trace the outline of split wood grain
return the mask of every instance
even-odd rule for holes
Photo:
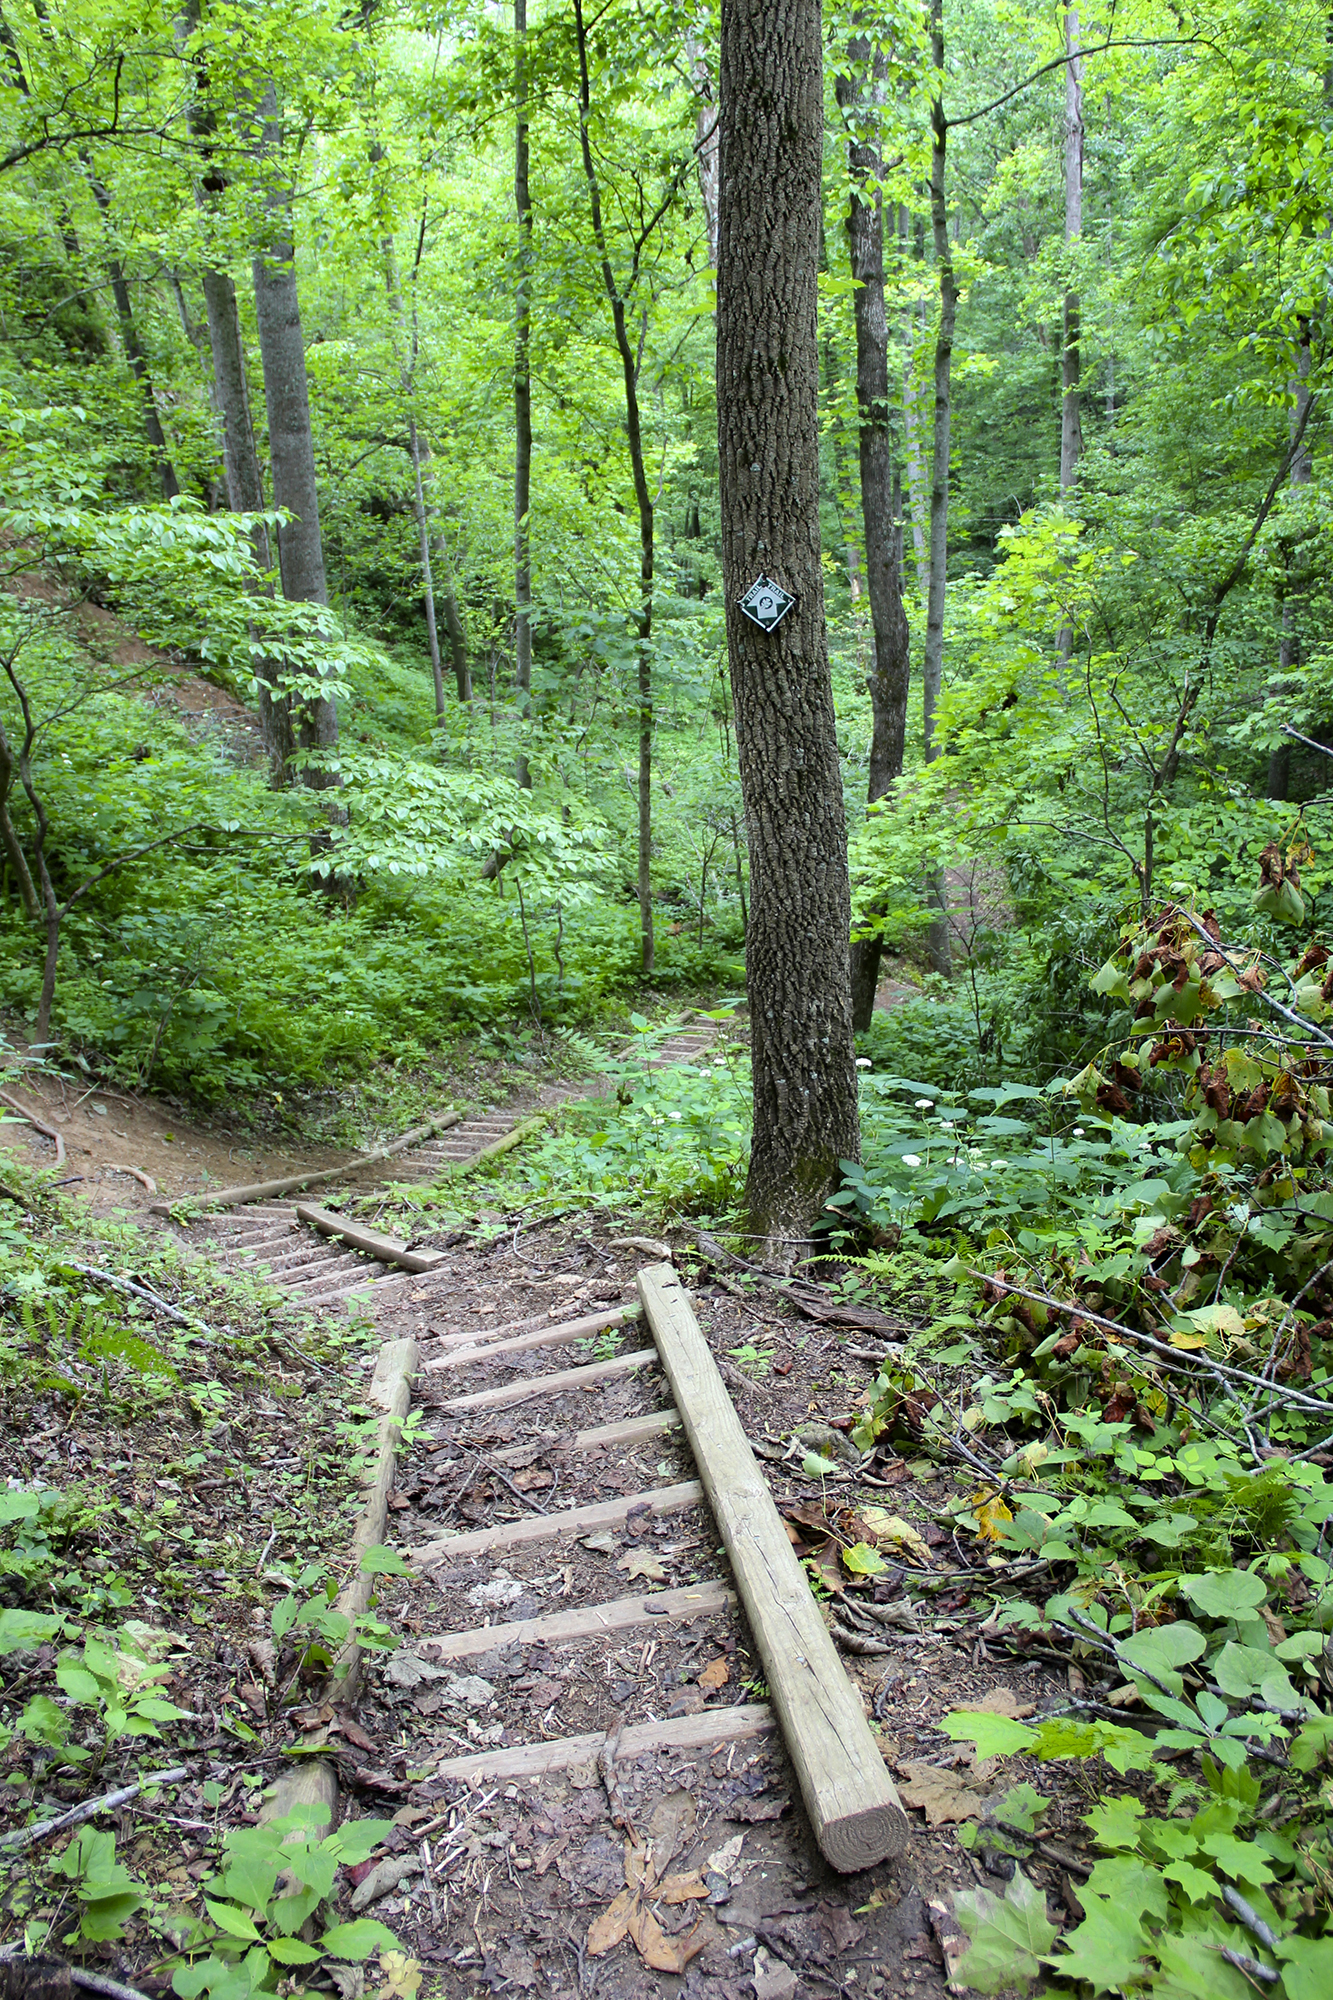
[[[366,1393],[368,1402],[379,1411],[375,1452],[362,1492],[363,1506],[354,1532],[352,1552],[357,1568],[352,1579],[340,1595],[334,1608],[352,1624],[367,1610],[377,1579],[361,1573],[360,1562],[367,1551],[385,1541],[389,1498],[392,1491],[401,1432],[411,1404],[411,1383],[420,1357],[417,1342],[411,1338],[389,1341],[380,1353]],[[324,1693],[345,1703],[352,1695],[360,1677],[361,1649],[353,1636],[338,1654]]]
[[[445,1261],[444,1253],[433,1250],[415,1250],[399,1240],[355,1222],[344,1216],[312,1204],[298,1203],[295,1211],[298,1219],[346,1246],[362,1251],[381,1262],[419,1273],[434,1270]]]
[[[407,1562],[421,1568],[430,1568],[486,1550],[524,1545],[534,1542],[580,1536],[621,1527],[631,1513],[644,1506],[657,1517],[701,1503],[704,1489],[693,1480],[617,1498],[617,1499],[503,1523],[404,1549]]]
[[[771,1697],[821,1852],[842,1873],[865,1869],[903,1851],[909,1823],[856,1693],[849,1683],[675,1268],[661,1263],[638,1272],[639,1293],[761,1656]]]
[[[707,1710],[693,1716],[624,1727],[616,1738],[616,1760],[628,1761],[647,1753],[695,1750],[763,1736],[772,1732],[776,1721],[770,1708],[760,1703]],[[495,1778],[519,1778],[538,1776],[583,1765],[593,1766],[607,1739],[603,1732],[443,1759],[436,1768],[436,1776],[471,1784]]]
[[[633,1597],[628,1596],[557,1613],[436,1636],[421,1644],[422,1655],[436,1661],[467,1659],[513,1644],[550,1644],[604,1633],[611,1634],[636,1627],[685,1623],[698,1617],[731,1611],[736,1605],[736,1594],[720,1583],[710,1582]]]
[[[567,1391],[595,1387],[598,1383],[630,1373],[641,1367],[658,1365],[658,1354],[655,1348],[646,1348],[603,1362],[542,1376],[522,1378],[506,1384],[449,1399],[440,1406],[448,1412],[492,1408],[527,1401]]]

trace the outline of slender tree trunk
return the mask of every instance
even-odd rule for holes
[[[444,609],[452,664],[460,702],[471,703],[473,696],[473,687],[465,631],[454,590],[451,586],[444,594]]]
[[[863,588],[860,553],[852,523],[853,487],[851,464],[843,427],[838,420],[836,409],[839,387],[839,372],[832,338],[826,327],[823,337],[822,359],[826,405],[829,411],[834,463],[834,504],[837,517],[839,537],[843,545],[849,593],[853,610],[859,611]]]
[[[917,329],[925,330],[926,308],[924,296],[906,308],[903,317],[903,411],[907,502],[911,525],[915,588],[922,611],[927,607],[929,588],[929,505],[923,434],[925,426],[922,410],[924,389],[918,378],[916,362]],[[900,253],[905,265],[910,216],[905,206],[898,210]],[[924,228],[918,218],[915,231],[915,262],[924,265]]]
[[[699,186],[704,215],[710,267],[716,272],[718,264],[719,149],[717,92],[700,30],[696,28],[686,33],[686,51],[692,87],[698,100],[695,151]]]
[[[931,470],[927,625],[923,665],[923,738],[926,763],[933,761],[938,752],[934,737],[935,712],[942,682],[947,566],[951,409],[951,367],[958,297],[949,236],[945,186],[948,125],[943,102],[944,42],[941,0],[931,0],[932,55],[939,88],[932,105],[931,220],[940,296],[940,312],[934,356],[934,425]],[[938,913],[927,934],[928,950],[936,970],[948,974],[951,961],[943,875],[936,864],[928,869],[927,898]]]
[[[435,608],[435,594],[428,519],[422,473],[422,451],[414,414],[409,416],[409,448],[414,478],[414,513],[418,531],[419,551],[423,581],[423,597],[434,691],[437,724],[442,728],[445,720],[445,702],[441,655]]]
[[[728,639],[750,857],[747,969],[752,1034],[754,1122],[747,1195],[752,1227],[777,1255],[791,1256],[840,1177],[840,1161],[860,1157],[847,949],[850,913],[845,818],[827,649],[820,554],[817,312],[823,111],[821,18],[818,0],[723,0],[721,20],[721,180],[717,371],[720,475]],[[747,619],[738,602],[762,572],[797,600],[769,633]]]
[[[269,180],[265,197],[270,239],[253,261],[253,276],[268,425],[274,506],[291,517],[278,531],[279,565],[285,599],[328,606],[328,593],[322,546],[308,385],[296,276],[291,214],[292,193],[281,158],[282,135],[275,86],[270,82],[260,107],[262,126],[259,154]],[[338,738],[336,707],[330,698],[317,696],[302,703],[296,732],[302,750],[324,752],[336,749]],[[337,774],[309,765],[302,770],[302,781],[315,790],[336,786]]]
[[[138,386],[142,404],[144,426],[163,499],[168,500],[177,496],[180,490],[161,421],[148,363],[138,336],[129,289],[121,261],[111,247],[110,197],[105,186],[90,169],[89,184],[107,232],[108,246],[106,264],[127,364]]]
[[[849,126],[848,156],[853,186],[847,223],[856,334],[860,480],[868,594],[872,628],[872,661],[868,681],[873,717],[867,803],[872,804],[885,795],[902,771],[910,668],[910,635],[900,587],[900,540],[897,530],[897,470],[889,409],[888,346],[881,197],[876,184],[883,169],[877,142],[857,134],[857,121],[865,106],[860,72],[869,64],[876,80],[887,68],[882,51],[859,33],[848,42],[848,57],[857,70],[837,77],[835,94]],[[853,941],[850,954],[853,1025],[860,1032],[870,1027],[883,947],[881,934]]]
[[[1060,495],[1067,496],[1076,485],[1082,446],[1080,380],[1081,359],[1080,299],[1072,279],[1072,264],[1081,237],[1082,215],[1084,136],[1078,0],[1065,0],[1066,84],[1064,155],[1065,197],[1065,247],[1071,270],[1064,298],[1062,356],[1062,412],[1060,466]]]
[[[1308,485],[1312,477],[1312,456],[1303,439],[1311,393],[1308,386],[1311,361],[1311,328],[1306,320],[1298,348],[1294,399],[1289,421],[1291,437],[1300,439],[1288,473],[1290,487],[1295,489]],[[1284,590],[1276,681],[1269,690],[1270,698],[1290,694],[1290,676],[1300,661],[1301,647],[1298,626],[1298,593],[1291,592],[1290,557],[1287,561],[1287,586]],[[1270,752],[1265,795],[1272,800],[1286,800],[1290,789],[1291,742],[1285,740]]]
[[[641,931],[641,971],[646,978],[653,972],[655,947],[651,884],[651,789],[653,738],[652,638],[655,544],[654,510],[644,457],[638,391],[638,359],[628,334],[626,304],[612,269],[602,215],[600,187],[592,155],[589,127],[591,111],[587,43],[581,0],[574,0],[580,83],[580,135],[582,159],[589,195],[594,237],[611,312],[624,381],[627,432],[640,529],[640,593],[636,619],[639,740],[637,885]]]
[[[41,914],[41,905],[31,871],[10,815],[9,805],[18,768],[17,759],[1,720],[0,723],[0,847],[13,874],[25,915],[35,921]]]
[[[532,438],[530,337],[531,333],[532,217],[529,178],[529,145],[526,0],[514,0],[515,202],[518,236],[515,295],[515,353],[514,376],[515,430],[514,525],[515,609],[515,682],[523,718],[530,716],[531,663],[532,657],[531,604],[530,509]],[[520,786],[531,787],[529,759],[521,748],[516,759],[516,776]]]

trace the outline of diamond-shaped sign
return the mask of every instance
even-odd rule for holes
[[[766,632],[772,632],[797,601],[796,597],[762,574],[739,601],[739,607],[748,618]]]

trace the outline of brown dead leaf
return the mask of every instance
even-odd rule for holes
[[[685,1873],[670,1874],[660,1883],[659,1895],[669,1905],[677,1905],[693,1899],[707,1898],[709,1891],[708,1885],[703,1880],[698,1869]]]
[[[368,1753],[373,1753],[377,1747],[373,1740],[355,1720],[343,1712],[336,1717],[332,1727],[354,1746]]]
[[[1034,1704],[1019,1702],[1012,1689],[1002,1684],[997,1684],[974,1707],[979,1711],[998,1714],[1014,1720],[1024,1720],[1036,1712]]]
[[[598,1956],[609,1952],[625,1938],[629,1931],[629,1919],[631,1910],[638,1907],[636,1894],[627,1888],[619,1893],[610,1906],[596,1917],[589,1927],[586,1948],[588,1956]]]
[[[903,1801],[910,1807],[924,1810],[929,1828],[982,1818],[984,1799],[960,1775],[919,1760],[898,1765],[898,1771],[906,1782],[900,1788]]]
[[[545,1845],[537,1855],[534,1867],[535,1875],[540,1878],[550,1866],[568,1846],[570,1842],[570,1834],[564,1833]]]
[[[629,1580],[643,1580],[658,1584],[667,1582],[667,1573],[658,1557],[650,1551],[630,1551],[621,1557],[616,1566],[626,1571]]]
[[[696,1805],[692,1793],[682,1788],[667,1794],[655,1805],[648,1819],[646,1831],[651,1846],[653,1871],[658,1880],[665,1875],[672,1859],[692,1839],[697,1821]]]
[[[707,1938],[699,1934],[703,1926],[697,1924],[690,1932],[674,1937],[668,1937],[650,1910],[639,1905],[631,1913],[627,1926],[629,1934],[645,1963],[651,1968],[677,1974],[683,1972],[693,1957],[704,1948]]]
[[[696,1683],[699,1688],[711,1691],[726,1685],[729,1679],[729,1668],[725,1658],[720,1656],[709,1662],[697,1677]]]
[[[253,1682],[241,1683],[239,1691],[243,1701],[254,1717],[263,1723],[267,1717],[267,1702],[263,1691]]]
[[[655,1874],[650,1844],[626,1839],[624,1854],[624,1872],[628,1889],[636,1894],[646,1888],[651,1890],[655,1883]]]
[[[554,1474],[548,1470],[540,1467],[532,1467],[527,1469],[519,1470],[512,1474],[512,1484],[520,1491],[540,1490],[550,1487],[554,1484]]]

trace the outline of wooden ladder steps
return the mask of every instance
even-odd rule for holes
[[[658,1365],[656,1348],[643,1348],[609,1360],[542,1376],[520,1377],[495,1387],[454,1397],[443,1403],[442,1408],[449,1412],[503,1407],[573,1390],[582,1390],[633,1372],[642,1367]]]
[[[569,1344],[621,1326],[638,1317],[637,1306],[626,1306],[505,1338],[486,1339],[470,1335],[446,1336],[447,1340],[461,1343],[454,1350],[424,1364],[424,1372],[434,1372],[471,1365],[475,1362]]]
[[[775,1716],[766,1704],[750,1704],[709,1710],[690,1716],[622,1727],[616,1738],[616,1759],[630,1762],[644,1753],[690,1751],[769,1735],[776,1727]],[[444,1758],[435,1766],[435,1775],[472,1785],[492,1779],[533,1777],[594,1763],[607,1740],[605,1732]]]
[[[432,1638],[421,1647],[422,1653],[437,1662],[471,1659],[512,1644],[549,1644],[622,1631],[660,1622],[683,1623],[698,1617],[735,1610],[736,1593],[720,1582],[712,1581],[635,1597],[630,1596],[519,1621],[468,1629]]]
[[[658,1517],[700,1504],[704,1490],[696,1479],[665,1487],[653,1488],[620,1498],[501,1523],[406,1548],[406,1560],[419,1569],[442,1566],[462,1557],[493,1549],[524,1546],[539,1541],[576,1537],[621,1527],[632,1513],[645,1510]]]

